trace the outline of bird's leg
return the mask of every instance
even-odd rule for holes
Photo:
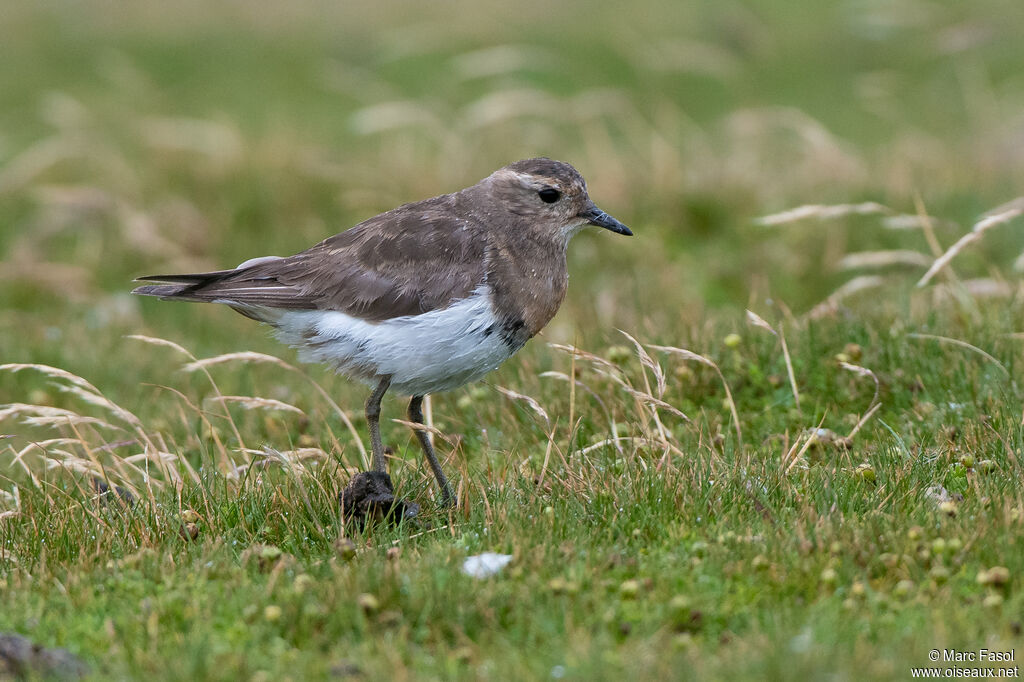
[[[383,377],[367,401],[365,411],[370,433],[373,462],[373,470],[386,473],[386,467],[379,425],[380,405],[383,397],[391,384],[391,375]]]
[[[441,490],[441,502],[443,506],[448,507],[453,506],[455,501],[448,481],[437,458],[427,432],[417,429],[415,432],[429,464]],[[408,416],[410,421],[417,424],[423,424],[422,404],[423,396],[413,396],[410,402],[408,410]]]

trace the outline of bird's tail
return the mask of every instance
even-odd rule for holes
[[[213,272],[177,275],[159,275],[139,277],[135,281],[154,282],[160,283],[146,285],[135,288],[131,293],[137,295],[158,297],[162,299],[171,299],[201,302],[213,302],[218,296],[203,292],[203,289],[215,283],[236,272],[236,270],[225,270]]]

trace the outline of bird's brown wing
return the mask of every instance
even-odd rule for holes
[[[401,207],[375,217],[293,256],[262,261],[240,269],[190,275],[150,276],[139,279],[165,283],[138,287],[134,293],[172,299],[213,302],[284,309],[333,310],[374,322],[407,315],[416,315],[445,307],[456,300],[469,296],[484,278],[484,242],[479,224],[459,209],[459,195],[441,196]]]

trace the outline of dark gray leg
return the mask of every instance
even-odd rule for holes
[[[373,462],[373,470],[386,473],[386,466],[379,426],[380,404],[383,397],[391,384],[391,376],[384,376],[367,401],[365,411],[370,433]]]
[[[441,500],[442,506],[449,507],[454,505],[455,500],[448,481],[441,467],[427,433],[428,432],[417,430],[415,432],[429,464],[441,490]],[[422,406],[423,396],[413,396],[410,402],[408,410],[409,421],[419,424],[423,424]]]

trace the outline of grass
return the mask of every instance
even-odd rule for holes
[[[13,3],[0,29],[0,282],[0,629],[75,651],[98,679],[312,679],[360,673],[368,679],[907,678],[933,648],[1009,649],[1021,646],[1022,415],[1018,204],[1021,82],[1018,3],[705,3],[668,10],[653,1],[624,16],[616,3],[523,4],[501,10],[463,2],[450,17],[414,3],[344,10],[311,1],[276,10],[139,3],[116,16],[95,4]],[[296,361],[255,324],[216,306],[176,305],[128,297],[131,278],[145,273],[219,268],[267,253],[288,254],[395,204],[463,187],[508,161],[541,153],[571,161],[585,174],[597,203],[635,229],[635,239],[583,234],[570,247],[571,286],[563,309],[542,336],[482,383],[432,398],[432,422],[463,504],[450,514],[434,507],[434,489],[396,397],[385,399],[383,429],[400,493],[424,504],[420,519],[397,527],[345,528],[335,497],[364,459],[363,387]],[[499,576],[477,581],[459,570],[466,557],[490,551],[514,556]],[[93,474],[133,492],[134,506],[96,495]]]

